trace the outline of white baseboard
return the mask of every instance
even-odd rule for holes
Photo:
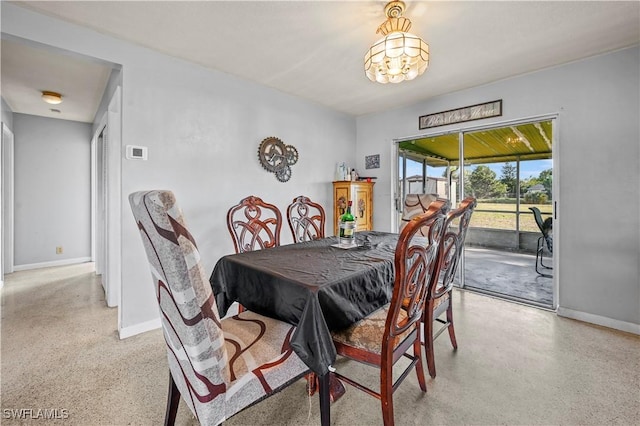
[[[606,327],[635,334],[640,335],[640,324],[636,324],[628,322],[617,320],[610,318],[583,312],[561,307],[558,307],[557,311],[557,315]]]
[[[123,339],[137,335],[142,333],[160,328],[162,326],[160,318],[158,318],[138,324],[132,325],[133,326],[124,327],[119,330],[119,335],[120,339]]]
[[[92,257],[82,257],[80,258],[66,259],[62,260],[46,262],[29,264],[21,265],[14,265],[14,272],[19,271],[29,270],[50,267],[61,266],[75,264],[90,262]]]
[[[159,316],[158,318],[141,323],[126,327],[120,328],[119,333],[120,339],[124,339],[130,337],[149,331],[161,328],[162,324]],[[228,308],[227,314],[224,318],[235,315],[238,313],[239,304],[235,302]]]

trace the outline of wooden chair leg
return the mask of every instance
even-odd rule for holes
[[[180,400],[180,394],[171,374],[170,372],[169,376],[170,380],[165,419],[165,426],[174,426],[178,408]]]
[[[384,426],[394,426],[393,394],[393,363],[389,360],[383,360],[381,367],[380,397]]]
[[[305,379],[307,380],[307,384],[306,386],[308,395],[313,396],[316,392],[318,389],[318,376],[314,373],[309,373],[305,375]]]
[[[416,339],[414,343],[414,355],[418,360],[415,366],[419,384],[420,387],[423,392],[427,392],[426,382],[424,372],[424,368],[422,358],[422,347],[420,340]]]
[[[446,313],[446,314],[448,325],[448,330],[451,342],[454,349],[454,350],[457,349],[457,343],[455,335],[454,325],[453,320],[452,299],[452,295],[450,292],[448,304],[449,303]]]
[[[428,370],[431,377],[434,378],[436,377],[435,363],[434,356],[433,333],[433,324],[434,320],[432,315],[426,315],[426,319],[423,323],[424,327],[424,344]],[[429,306],[427,309],[431,309]]]

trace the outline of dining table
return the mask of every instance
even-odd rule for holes
[[[390,301],[393,291],[395,250],[399,234],[371,231],[357,232],[354,245],[343,246],[335,236],[260,250],[223,256],[218,260],[210,277],[210,281],[220,314],[225,315],[233,303],[237,302],[247,309],[263,315],[281,320],[296,326],[290,341],[292,348],[302,360],[319,378],[322,424],[329,424],[329,373],[336,358],[336,351],[330,331],[341,330],[362,319]]]

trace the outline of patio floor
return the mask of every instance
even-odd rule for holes
[[[553,308],[553,279],[538,275],[535,270],[535,255],[526,254],[482,248],[470,247],[465,247],[465,277],[467,290],[475,290],[537,306],[547,308]],[[552,265],[552,259],[545,256],[544,261],[545,265]],[[552,274],[551,269],[546,272]]]

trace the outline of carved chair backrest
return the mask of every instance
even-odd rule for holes
[[[442,242],[440,257],[439,273],[435,275],[433,281],[430,285],[429,293],[431,298],[436,299],[440,297],[451,290],[464,245],[472,213],[477,205],[477,200],[473,197],[466,197],[460,204],[457,209],[452,210],[448,213],[445,228],[445,232]]]
[[[385,326],[385,338],[388,342],[383,342],[383,350],[393,348],[392,340],[421,320],[428,293],[428,287],[433,275],[438,273],[439,251],[445,228],[446,214],[449,209],[449,201],[438,199],[430,204],[425,212],[416,216],[408,222],[401,232],[398,241],[395,252],[395,279],[391,303]]]
[[[227,218],[227,224],[229,232],[232,237],[236,253],[240,253],[279,246],[280,244],[280,234],[282,223],[282,217],[280,211],[275,205],[267,203],[258,197],[252,196],[248,196],[242,200],[228,211]]]
[[[325,222],[325,211],[321,205],[311,201],[310,199],[304,196],[297,196],[288,207],[287,212],[287,220],[295,243],[317,239],[324,238]]]

